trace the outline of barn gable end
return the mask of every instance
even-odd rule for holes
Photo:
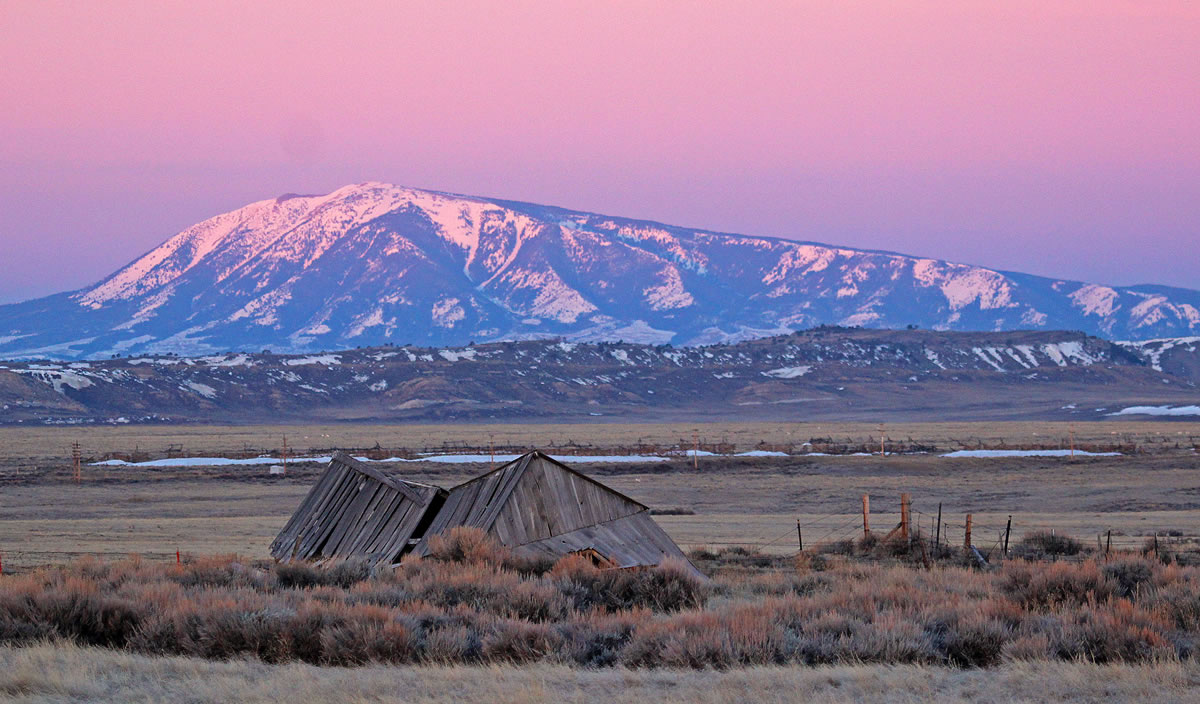
[[[501,506],[491,529],[504,544],[521,545],[645,511],[646,507],[584,476],[548,457],[539,454],[530,459]]]

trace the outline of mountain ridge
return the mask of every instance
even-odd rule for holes
[[[204,354],[229,350],[302,352],[391,342],[448,345],[479,341],[557,337],[691,345],[752,339],[823,324],[950,329],[1075,329],[1112,338],[1147,339],[1200,333],[1200,292],[1164,286],[1116,287],[1043,277],[898,253],[675,226],[517,201],[470,196],[366,182],[316,196],[290,195],[258,201],[187,228],[90,287],[0,307],[0,358],[93,358],[132,353]]]
[[[1131,406],[1194,407],[1200,375],[1200,337],[1120,344],[1075,332],[960,332],[819,328],[782,336],[699,347],[602,342],[508,341],[461,347],[386,346],[299,355],[231,353],[201,357],[137,356],[100,361],[0,363],[0,424],[260,422],[265,416],[282,422],[420,422],[506,420],[680,419],[684,418],[848,420],[972,418],[1102,420]]]

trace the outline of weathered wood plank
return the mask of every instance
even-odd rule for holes
[[[326,557],[344,556],[341,547],[342,541],[352,533],[353,527],[362,516],[370,502],[378,492],[387,488],[377,483],[362,477],[359,481],[359,487],[353,499],[334,517],[335,525],[329,536],[321,553]]]
[[[327,490],[333,479],[335,471],[331,465],[322,474],[310,489],[297,509],[292,515],[271,546],[271,553],[278,559],[282,559],[290,555],[296,539],[301,528],[311,517],[312,507]]]
[[[327,509],[345,489],[351,473],[343,466],[338,464],[331,473],[331,481],[317,501],[313,508],[309,513],[297,536],[298,543],[295,547],[294,552],[297,559],[309,559],[312,555],[310,548],[311,540],[324,522]]]
[[[346,478],[342,481],[326,508],[319,513],[318,520],[310,531],[310,535],[301,546],[301,551],[311,559],[322,555],[326,541],[336,526],[342,511],[358,494],[365,482],[351,471]]]
[[[416,505],[399,492],[395,492],[385,487],[375,505],[371,510],[371,517],[356,529],[356,537],[346,550],[351,554],[374,553],[377,548],[377,543],[381,542],[381,532],[387,529],[388,524],[398,506],[409,504]]]

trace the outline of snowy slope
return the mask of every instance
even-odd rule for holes
[[[431,421],[500,418],[590,419],[599,416],[760,418],[1000,418],[1103,419],[1130,407],[1193,408],[1200,375],[1182,376],[1158,371],[1135,349],[1075,332],[960,332],[819,328],[803,332],[732,344],[697,347],[542,341],[502,342],[463,347],[386,346],[297,355],[235,353],[201,356],[148,355],[96,361],[0,362],[0,424],[110,423],[284,420]]]
[[[683,345],[738,341],[824,324],[964,330],[1073,329],[1130,341],[1200,333],[1200,292],[1151,286],[1117,288],[1048,279],[935,260],[776,239],[723,234],[535,205],[439,193],[368,182],[319,196],[287,196],[252,204],[192,226],[91,288],[0,308],[0,358],[98,358],[135,353],[203,354],[226,351],[304,352],[388,343],[436,345],[559,336],[574,340],[616,340]]]

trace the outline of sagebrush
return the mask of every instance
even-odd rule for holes
[[[480,535],[461,532],[435,545],[431,558],[406,560],[395,569],[371,569],[358,562],[322,567],[248,562],[231,557],[199,559],[183,565],[86,560],[0,579],[0,644],[66,641],[151,654],[176,654],[225,659],[253,656],[265,661],[349,665],[372,663],[563,663],[586,666],[723,668],[775,664],[891,663],[987,666],[1010,660],[1073,660],[1141,662],[1191,658],[1200,638],[1200,570],[1131,556],[1110,562],[1012,562],[991,573],[951,566],[920,569],[909,566],[856,563],[839,556],[766,563],[738,553],[710,582],[694,577],[685,564],[668,562],[647,570],[599,570],[583,557],[569,556],[551,565],[519,559]]]

